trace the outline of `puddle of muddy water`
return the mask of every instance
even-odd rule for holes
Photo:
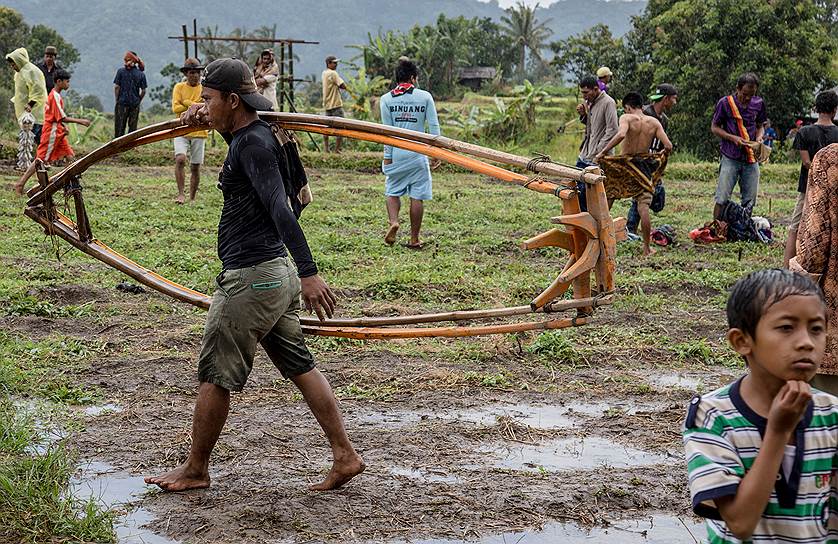
[[[683,518],[661,515],[656,515],[646,518],[628,520],[614,521],[609,527],[583,528],[571,523],[560,523],[548,524],[540,531],[514,532],[465,540],[453,539],[435,539],[392,541],[388,544],[454,544],[458,543],[485,544],[598,544],[610,543],[631,544],[694,544],[700,542],[706,534],[702,524],[691,518]]]
[[[390,473],[397,476],[401,476],[422,482],[430,483],[462,484],[462,478],[452,475],[441,469],[414,469],[395,466],[388,469]]]
[[[114,526],[119,544],[176,544],[175,541],[141,528],[153,520],[154,516],[146,510],[126,505],[139,498],[149,489],[141,477],[118,472],[112,466],[98,462],[90,462],[80,467],[80,472],[70,480],[70,494],[85,501],[91,497],[107,509],[125,505],[127,514],[116,519]]]
[[[357,414],[353,417],[363,425],[380,425],[392,428],[401,428],[417,424],[422,421],[456,421],[476,424],[482,426],[493,426],[500,418],[507,417],[519,423],[535,428],[548,430],[573,428],[577,423],[566,406],[518,404],[495,404],[473,409],[428,411],[416,410],[399,410],[383,412],[370,412]]]
[[[601,437],[592,436],[584,438],[557,439],[538,444],[512,444],[480,448],[480,452],[490,454],[494,459],[492,463],[494,467],[525,471],[539,470],[558,471],[588,470],[603,466],[622,468],[665,463],[671,461],[668,457],[627,447]]]
[[[101,405],[96,405],[88,406],[83,409],[84,414],[88,416],[95,417],[105,414],[112,414],[119,413],[123,411],[123,409],[120,405],[112,403],[108,403]]]

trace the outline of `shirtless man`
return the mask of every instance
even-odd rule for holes
[[[615,147],[622,142],[621,155],[634,155],[647,154],[653,139],[657,138],[663,145],[665,154],[672,151],[672,144],[659,121],[653,117],[645,115],[642,110],[643,98],[639,93],[627,93],[622,102],[625,112],[620,118],[618,132],[599,153],[596,158],[598,162],[604,157]],[[641,221],[641,231],[643,243],[643,255],[649,255],[655,252],[650,246],[651,224],[649,210],[653,195],[652,191],[644,191],[633,198],[637,203]],[[650,181],[659,161],[652,159],[639,158],[632,161],[639,171]]]

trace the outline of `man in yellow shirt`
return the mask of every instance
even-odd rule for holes
[[[346,86],[344,81],[336,71],[337,66],[340,59],[332,55],[328,55],[325,60],[327,68],[322,72],[322,85],[323,105],[326,116],[344,117],[342,98],[340,93],[341,89],[346,90]],[[334,152],[339,153],[341,148],[342,138],[337,136]],[[324,135],[324,146],[325,152],[329,153],[329,137]]]
[[[188,159],[190,164],[190,202],[195,200],[200,178],[200,167],[204,159],[205,142],[208,134],[205,129],[174,138],[175,170],[175,176],[178,189],[178,195],[174,201],[179,204],[183,204],[185,200],[185,165]],[[200,79],[203,67],[196,58],[187,58],[181,71],[186,76],[186,80],[176,84],[173,90],[172,101],[172,110],[175,114],[179,115],[188,109],[191,104],[202,102],[201,94],[202,90]]]

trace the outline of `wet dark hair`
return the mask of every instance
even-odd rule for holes
[[[67,71],[64,69],[57,69],[54,74],[53,79],[54,81],[63,80],[70,80],[71,78],[71,74]]]
[[[751,72],[747,72],[740,75],[737,81],[737,89],[741,89],[745,86],[751,84],[758,87],[760,83],[757,75]]]
[[[726,310],[729,328],[739,329],[755,339],[757,326],[761,318],[770,307],[786,298],[799,295],[816,297],[823,306],[827,305],[820,287],[806,275],[795,273],[785,269],[767,269],[753,272],[736,282],[732,289],[727,302]]]
[[[628,92],[622,100],[623,107],[629,106],[633,108],[641,108],[643,104],[643,97],[639,93],[633,92]]]
[[[400,59],[395,70],[395,78],[397,83],[404,83],[409,82],[411,78],[418,77],[418,69],[415,63],[406,59]]]
[[[838,94],[834,91],[831,90],[818,93],[815,102],[815,109],[817,113],[831,113],[838,109]]]
[[[591,76],[587,76],[582,78],[579,84],[579,88],[586,88],[590,89],[599,88],[596,77]]]

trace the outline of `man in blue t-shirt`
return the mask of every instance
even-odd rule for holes
[[[138,116],[141,102],[146,93],[147,84],[144,72],[144,65],[139,57],[133,51],[127,51],[124,57],[124,67],[118,70],[114,79],[114,90],[115,106],[114,121],[115,125],[114,136],[119,137],[125,134],[126,124],[129,132],[135,131],[137,127]]]
[[[410,151],[385,145],[382,169],[386,177],[385,186],[386,202],[390,227],[385,237],[385,243],[391,245],[395,243],[399,224],[400,198],[405,195],[410,196],[410,217],[411,231],[410,242],[405,246],[411,249],[422,249],[422,243],[419,236],[424,211],[423,201],[432,199],[432,182],[429,162],[426,156]],[[440,135],[440,127],[433,98],[429,92],[417,88],[418,69],[414,63],[405,58],[400,60],[395,72],[397,84],[395,88],[381,97],[380,102],[381,119],[384,124],[400,128],[423,132],[427,121],[429,133],[436,135]]]

